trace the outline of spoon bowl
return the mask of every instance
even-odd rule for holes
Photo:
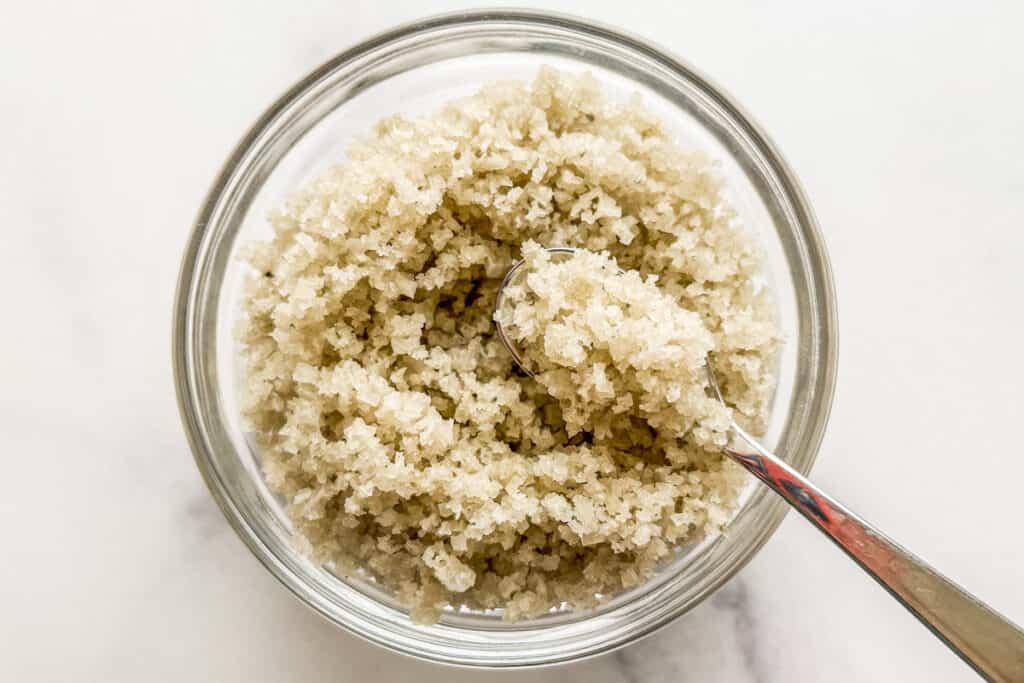
[[[761,444],[732,420],[729,428],[748,448],[746,453],[731,446],[722,449],[723,455],[738,463],[777,494],[830,539],[954,652],[986,680],[1004,682],[1024,682],[1024,631],[940,573],[834,499]],[[504,329],[498,314],[504,301],[504,290],[523,272],[524,260],[518,260],[508,271],[496,295],[494,320],[498,337],[520,369],[530,376],[534,375]],[[717,400],[728,407],[716,379],[710,357],[705,362],[707,387]],[[545,249],[550,253],[573,255],[578,249],[560,246]]]

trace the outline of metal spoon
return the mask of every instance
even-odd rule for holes
[[[730,428],[754,451],[746,454],[726,447],[722,452],[768,486],[828,537],[986,681],[1024,683],[1024,631],[941,574],[831,497],[759,443],[733,421]],[[529,375],[533,374],[497,319],[497,335],[518,366]],[[524,262],[520,259],[508,272],[496,296],[495,310],[501,309],[505,289],[521,270]],[[705,365],[709,387],[719,401],[725,404],[709,360]],[[561,254],[573,254],[577,250],[567,247],[553,247],[546,251]]]

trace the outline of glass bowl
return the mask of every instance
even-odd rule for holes
[[[766,251],[768,285],[774,290],[787,340],[779,358],[779,383],[766,444],[805,474],[815,459],[831,405],[837,353],[835,296],[828,261],[812,211],[787,164],[750,118],[718,88],[686,64],[642,40],[579,19],[527,11],[494,10],[454,14],[425,19],[376,36],[344,52],[304,78],[268,109],[244,136],[208,192],[184,255],[174,310],[174,369],[180,410],[197,465],[230,524],[259,560],[298,598],[347,631],[398,652],[438,662],[481,667],[521,667],[566,662],[603,653],[645,636],[694,607],[737,572],[773,533],[785,509],[768,491],[752,484],[727,534],[681,549],[652,579],[595,610],[558,613],[510,624],[491,612],[448,611],[435,626],[415,625],[397,603],[370,581],[340,578],[295,551],[282,505],[262,482],[257,451],[248,443],[237,403],[240,376],[232,330],[239,310],[240,286],[247,268],[235,254],[241,244],[271,236],[266,213],[319,170],[338,161],[348,141],[388,114],[426,114],[454,97],[470,94],[486,82],[506,78],[531,79],[542,63],[568,70],[590,70],[601,81],[608,97],[623,98],[638,92],[684,145],[705,150],[720,161],[731,199]]]

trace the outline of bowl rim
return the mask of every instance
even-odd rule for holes
[[[782,193],[790,199],[798,215],[810,278],[815,282],[823,335],[816,375],[809,381],[816,389],[818,410],[803,441],[810,455],[801,473],[808,474],[816,460],[833,405],[838,362],[838,311],[832,269],[816,217],[797,178],[780,151],[756,121],[727,92],[686,61],[651,41],[602,23],[567,14],[534,9],[496,8],[447,12],[405,22],[363,40],[331,58],[302,77],[271,104],[246,131],[221,166],[200,207],[181,260],[172,313],[172,366],[179,412],[193,458],[210,493],[237,535],[250,551],[293,596],[329,622],[360,639],[413,658],[468,669],[529,669],[581,661],[615,651],[662,629],[688,610],[673,610],[624,639],[570,655],[518,660],[505,663],[470,662],[403,648],[396,643],[373,637],[334,616],[302,590],[303,581],[265,544],[233,502],[205,450],[191,377],[188,334],[198,266],[207,227],[240,162],[265,130],[291,104],[324,77],[340,67],[386,45],[445,28],[494,22],[544,26],[605,39],[649,58],[701,85],[743,128],[772,165],[772,169],[784,186]],[[773,508],[755,539],[732,565],[711,580],[694,605],[721,588],[752,559],[779,527],[789,508],[780,501],[772,501]]]

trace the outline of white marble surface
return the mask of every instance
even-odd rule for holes
[[[0,681],[475,681],[484,674],[434,667],[389,654],[335,630],[288,595],[245,550],[211,502],[193,465],[178,421],[170,370],[170,309],[179,256],[200,198],[242,129],[293,80],[360,37],[416,16],[458,6],[448,2],[189,2],[5,3],[0,31],[4,57],[0,85],[0,277],[5,315],[0,343],[0,428],[6,493],[0,500],[4,552],[0,570]],[[590,1],[543,4],[596,18],[664,43],[708,73],[752,110],[788,156],[816,206],[833,258],[840,299],[842,342],[840,380],[833,418],[815,476],[843,499],[1012,618],[1024,623],[1020,488],[1024,459],[1006,434],[1022,420],[1024,293],[1024,52],[1018,35],[1024,16],[1021,3],[663,3]],[[493,676],[505,681],[673,681],[767,683],[826,681],[970,681],[971,672],[800,519],[791,515],[767,547],[723,592],[660,634],[621,652],[567,668]]]

